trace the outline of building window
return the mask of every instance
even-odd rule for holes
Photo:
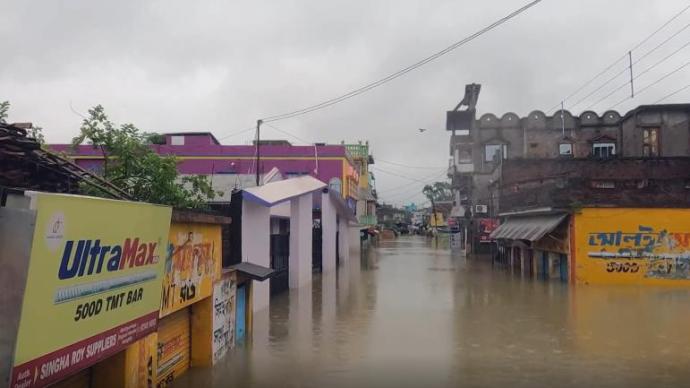
[[[507,159],[508,155],[508,151],[507,144],[485,144],[485,161],[490,162],[494,161],[494,158],[498,158]]]
[[[592,152],[593,156],[599,158],[609,158],[615,156],[616,152],[615,151],[615,143],[594,143],[592,147],[593,147]]]
[[[560,143],[559,146],[559,155],[564,156],[572,156],[573,154],[573,144],[571,143]]]
[[[615,182],[611,181],[595,180],[591,182],[591,184],[593,188],[602,189],[615,189],[616,185],[615,186]]]
[[[176,146],[183,146],[185,143],[185,138],[184,136],[180,136],[174,135],[175,136],[171,136],[171,145]]]
[[[648,157],[652,157],[659,156],[659,128],[643,128],[643,156]]]

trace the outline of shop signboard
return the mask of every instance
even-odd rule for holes
[[[479,234],[479,238],[480,242],[491,242],[490,234],[498,227],[499,223],[497,219],[493,218],[482,218],[478,220]]]
[[[169,207],[80,196],[27,192],[31,208],[37,213],[12,370],[11,387],[45,386],[87,367],[117,352],[156,329],[164,260],[171,214]]]
[[[170,228],[169,239],[165,262],[165,271],[163,279],[160,317],[163,317],[188,306],[213,294],[213,282],[220,278],[221,262],[221,226],[217,224],[189,223],[181,223],[173,222]]]
[[[575,215],[574,232],[575,270],[575,278],[581,283],[649,284],[650,285],[690,285],[690,209],[584,208]]]

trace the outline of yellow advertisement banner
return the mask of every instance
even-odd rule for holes
[[[690,285],[690,209],[677,209],[587,208],[575,215],[575,275],[578,282],[583,283],[677,285]]]
[[[31,198],[31,207],[37,215],[15,353],[12,386],[43,386],[86,367],[116,352],[155,329],[161,296],[160,290],[171,214],[169,207],[80,196],[39,193],[27,193]]]
[[[170,228],[169,243],[167,248],[163,283],[160,318],[212,295],[213,283],[220,277],[221,265],[221,226],[213,224],[187,223],[173,223]]]

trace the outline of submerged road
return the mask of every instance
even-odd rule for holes
[[[542,386],[583,387],[690,386],[690,289],[675,288],[575,286],[522,278],[484,260],[455,256],[441,243],[437,244],[423,237],[411,236],[383,243],[342,264],[336,274],[316,276],[312,287],[284,293],[271,301],[270,316],[256,316],[257,332],[252,346],[236,349],[212,369],[195,368],[174,383],[173,387],[358,387],[381,386],[414,387],[456,386],[489,387],[501,386],[536,387]]]

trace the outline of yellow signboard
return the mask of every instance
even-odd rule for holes
[[[31,198],[31,209],[36,210],[37,215],[15,353],[11,387],[43,386],[84,368],[124,348],[137,339],[155,330],[161,296],[160,291],[171,209],[163,206],[78,196],[38,193],[27,193]]]
[[[173,223],[170,228],[169,241],[166,256],[160,315],[162,317],[212,295],[213,282],[220,278],[221,264],[221,226],[213,224],[187,223]]]
[[[690,209],[671,209],[587,208],[575,215],[575,276],[578,282],[585,283],[679,285],[690,285]]]

